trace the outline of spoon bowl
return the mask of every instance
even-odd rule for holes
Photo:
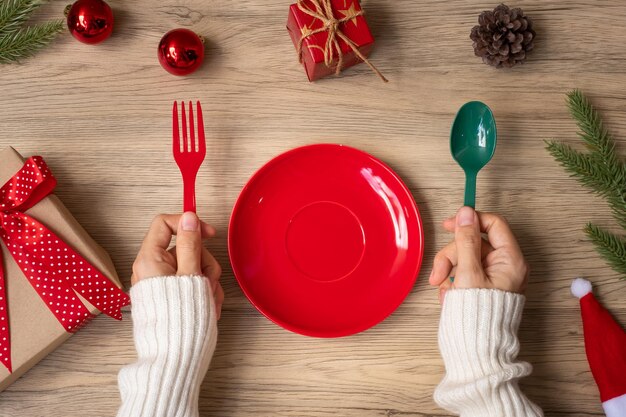
[[[478,173],[492,158],[495,152],[497,140],[497,133],[495,121],[491,109],[483,103],[478,101],[472,101],[463,105],[458,112],[454,121],[451,131],[450,147],[453,158],[462,168],[466,175],[465,198],[464,205],[475,208],[476,180]]]

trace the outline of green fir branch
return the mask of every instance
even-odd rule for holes
[[[546,147],[548,151],[564,168],[584,185],[606,199],[618,223],[622,228],[626,229],[626,163],[617,155],[615,143],[608,131],[604,126],[601,117],[581,91],[575,90],[567,94],[567,103],[571,114],[580,129],[579,135],[589,151],[588,153],[579,152],[569,145],[553,141],[546,141]],[[595,245],[598,251],[617,272],[626,276],[626,239],[606,231],[592,224],[587,224],[585,231]]]
[[[33,11],[37,9],[43,2],[43,0],[0,0],[0,35],[8,34],[19,30],[31,15]]]
[[[626,190],[626,164],[620,160],[616,152],[615,143],[607,130],[604,126],[601,117],[589,101],[580,90],[574,90],[568,94],[567,102],[570,112],[577,123],[581,131],[579,135],[590,150],[592,155],[597,158],[599,164],[605,172],[613,178],[612,184],[615,190],[623,192]]]
[[[12,33],[7,34],[0,36],[0,63],[15,63],[22,59],[30,56],[48,44],[55,36],[59,32],[63,29],[63,21],[59,20],[57,21],[52,21],[21,29]]]
[[[581,131],[579,135],[585,142],[590,150],[610,157],[614,156],[614,144],[608,131],[604,128],[603,123],[599,115],[588,100],[580,90],[573,90],[567,94],[567,103],[571,114]]]
[[[626,279],[626,239],[618,236],[594,225],[590,223],[585,228],[585,232],[590,238],[603,258],[618,272],[625,276],[621,279]]]
[[[558,142],[547,141],[547,148],[550,153],[567,171],[578,179],[584,184],[603,196],[609,195],[614,189],[613,185],[614,177],[604,169],[602,165],[597,163],[596,159],[592,155],[579,152],[573,149],[570,145]]]
[[[615,173],[608,169],[603,161],[597,154],[591,153],[587,154],[576,151],[570,145],[558,142],[550,141],[546,141],[547,149],[550,153],[566,170],[580,181],[584,185],[606,199],[616,219],[620,225],[626,229],[626,175],[623,175],[619,172]]]

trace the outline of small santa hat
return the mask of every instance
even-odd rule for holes
[[[580,299],[580,303],[584,332],[585,348],[590,368],[600,392],[600,396],[606,417],[626,417],[626,333],[610,314],[597,300],[593,295],[591,283],[584,279],[578,278],[573,281],[571,288],[572,294]]]

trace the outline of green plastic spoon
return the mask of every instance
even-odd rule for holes
[[[494,117],[489,107],[482,102],[472,101],[463,105],[458,112],[454,121],[451,132],[450,148],[453,157],[466,173],[465,200],[463,205],[475,208],[476,190],[476,180],[478,173],[492,158],[495,151],[497,139],[497,132]]]

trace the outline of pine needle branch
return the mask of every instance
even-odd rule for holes
[[[21,29],[15,32],[0,36],[0,63],[14,63],[33,54],[40,49],[49,43],[55,36],[59,32],[63,29],[63,22],[62,20],[48,22],[38,25]]]
[[[606,172],[614,178],[613,185],[621,191],[626,190],[626,164],[620,161],[615,149],[615,143],[608,132],[603,125],[602,119],[589,101],[580,90],[572,90],[568,95],[567,100],[569,109],[572,116],[576,121],[581,131],[579,135],[590,150],[592,155],[596,156]]]
[[[575,150],[569,145],[557,142],[547,141],[547,149],[552,156],[569,172],[584,184],[603,196],[610,194],[613,190],[612,184],[614,179],[602,166],[597,164],[595,158],[588,154],[584,154]]]
[[[620,226],[626,230],[626,164],[617,154],[614,141],[605,127],[600,116],[582,92],[577,89],[567,94],[567,103],[571,114],[580,129],[579,135],[589,151],[588,153],[579,152],[569,145],[553,141],[546,141],[546,147],[549,152],[565,169],[582,183],[607,200],[615,218]],[[626,276],[626,238],[610,233],[592,224],[587,224],[585,231],[595,245],[598,251],[616,271]]]
[[[606,199],[616,219],[621,226],[626,229],[626,176],[621,177],[619,172],[616,174],[606,169],[602,161],[598,161],[597,155],[591,154],[586,154],[576,151],[569,145],[552,141],[546,141],[547,149],[550,153],[561,165],[584,185],[590,188],[595,192]]]
[[[585,228],[585,231],[596,247],[598,251],[611,266],[618,272],[623,275],[622,279],[626,279],[626,239],[618,236],[589,223]]]
[[[8,34],[19,30],[31,15],[33,11],[37,9],[43,2],[43,0],[0,0],[0,35]]]
[[[572,115],[581,131],[580,135],[592,152],[593,150],[603,155],[608,155],[612,153],[614,148],[612,140],[608,132],[604,127],[600,116],[580,90],[573,90],[567,94],[567,104]]]
[[[571,113],[581,131],[580,136],[591,151],[587,154],[574,150],[571,146],[551,141],[546,142],[548,150],[553,156],[560,163],[583,184],[605,198],[609,204],[615,217],[620,225],[626,229],[626,164],[618,157],[615,147],[615,143],[605,128],[599,115],[585,96],[577,89],[568,94],[567,102]]]

